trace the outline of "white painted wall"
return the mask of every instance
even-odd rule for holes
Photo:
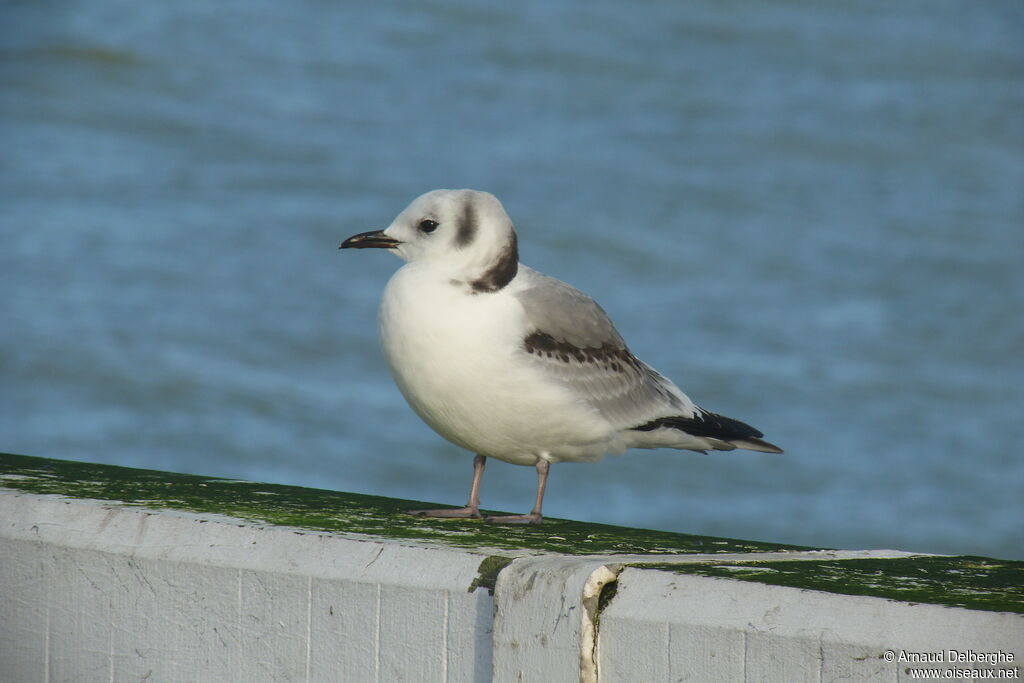
[[[490,679],[493,600],[486,590],[468,591],[483,557],[472,553],[352,539],[181,513],[156,512],[95,502],[0,492],[0,681],[11,683],[46,681],[485,681]]]
[[[0,488],[0,682],[5,683],[48,681],[619,681],[744,681],[907,680],[906,664],[885,662],[884,650],[1003,649],[1024,660],[1024,616],[838,595],[624,566],[637,560],[708,561],[708,556],[522,556],[501,572],[493,598],[484,588],[469,592],[485,554],[458,549],[262,526],[236,520],[26,494]],[[813,559],[900,555],[883,552],[762,553],[759,558]],[[597,620],[597,597],[608,581],[618,581],[618,593]],[[715,555],[716,564],[750,557]]]
[[[616,596],[601,616],[599,646],[600,680],[604,683],[636,681],[639,669],[645,672],[644,681],[784,681],[790,683],[833,681],[913,681],[906,669],[922,665],[886,660],[886,650],[920,653],[953,650],[981,652],[1003,651],[1016,654],[1017,678],[1024,677],[1024,616],[845,595],[659,571],[627,568],[619,576]],[[987,664],[958,664],[961,669],[994,669]]]

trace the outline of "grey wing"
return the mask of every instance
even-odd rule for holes
[[[644,425],[655,419],[672,415],[690,417],[695,414],[694,403],[669,380],[633,355],[603,309],[589,296],[558,280],[529,270],[524,280],[528,285],[515,294],[524,309],[530,328],[523,341],[524,350],[549,377],[564,384],[573,394],[596,410],[617,429],[629,429]]]

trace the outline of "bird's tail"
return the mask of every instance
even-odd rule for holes
[[[744,439],[729,441],[729,443],[741,449],[770,453],[775,453],[779,454],[784,453],[783,449],[771,443],[759,438],[753,437],[748,437]]]

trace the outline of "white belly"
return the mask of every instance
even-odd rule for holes
[[[505,291],[489,294],[470,295],[417,263],[400,268],[387,285],[380,310],[380,332],[384,353],[398,387],[417,414],[443,437],[468,450],[517,464],[532,465],[540,458],[551,460],[595,460],[616,447],[610,426],[590,407],[580,403],[562,386],[546,381],[521,348],[525,325],[521,304]]]

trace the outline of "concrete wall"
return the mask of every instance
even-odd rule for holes
[[[751,554],[599,556],[507,551],[492,596],[486,575],[495,560],[490,552],[384,538],[358,537],[246,522],[234,518],[0,489],[0,682],[50,681],[743,681],[910,680],[912,664],[900,660],[900,653],[1008,652],[1016,662],[955,664],[963,669],[1020,671],[1024,648],[1024,615],[770,585],[680,572],[685,566],[744,566]],[[903,553],[852,551],[758,553],[757,561],[814,562],[913,557]]]
[[[599,654],[601,681],[637,681],[637,671],[646,671],[643,680],[746,681],[785,681],[791,683],[830,681],[903,681],[916,679],[908,669],[921,665],[899,660],[900,653],[970,652],[981,653],[997,652],[1012,653],[1016,661],[1008,665],[1018,678],[1024,654],[1024,618],[1019,614],[974,611],[935,605],[907,603],[869,597],[834,594],[716,578],[685,576],[669,572],[627,569],[618,576],[618,593],[601,616]],[[995,669],[1000,667],[968,663],[955,665],[962,669]],[[952,667],[928,663],[924,666],[948,669]],[[894,653],[888,662],[886,651]]]
[[[480,681],[490,677],[493,600],[486,589],[469,592],[482,558],[466,552],[346,539],[283,528],[263,527],[188,515],[0,492],[0,680],[7,682],[62,681]]]

